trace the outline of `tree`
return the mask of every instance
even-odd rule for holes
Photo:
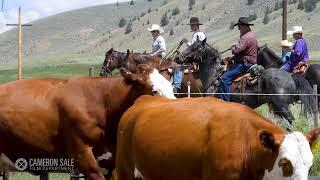
[[[134,1],[132,0],[130,1],[130,5],[134,5]]]
[[[192,10],[194,5],[195,5],[196,1],[195,3],[195,0],[189,0],[189,10]]]
[[[267,15],[271,13],[271,11],[269,7],[267,6],[265,11],[265,15],[266,13]]]
[[[252,5],[254,2],[254,0],[248,0],[247,5]]]
[[[265,13],[265,15],[263,19],[263,23],[266,24],[268,24],[270,20],[270,19],[267,13]]]
[[[248,18],[250,22],[255,21],[257,18],[257,14],[255,13],[251,14],[249,14]]]
[[[126,27],[125,34],[128,34],[132,32],[132,23],[130,23],[132,22],[128,23]]]
[[[281,8],[279,6],[279,2],[276,2],[275,4],[274,11],[277,11]]]
[[[148,8],[147,12],[149,13],[153,10],[151,8]]]
[[[235,22],[233,20],[230,24],[229,29],[232,30],[234,29]]]
[[[170,36],[174,34],[174,33],[173,29],[171,29],[169,34]]]
[[[117,0],[116,6],[119,6],[119,2]]]
[[[316,3],[320,0],[306,0],[304,6],[305,4],[305,11],[308,12],[312,12],[316,7]]]
[[[146,24],[149,25],[150,23],[149,18]]]
[[[175,8],[174,8],[172,12],[172,16],[178,15],[180,13],[180,9],[177,7]]]
[[[121,28],[125,26],[127,22],[125,18],[122,17],[119,22],[118,26]]]
[[[165,26],[169,24],[169,20],[166,12],[162,17],[161,20],[160,24],[162,25],[160,26]]]
[[[167,4],[169,2],[166,0],[164,0],[161,6],[163,6]]]
[[[146,1],[151,2],[153,0],[148,0]]]
[[[299,1],[297,9],[302,10],[304,10],[304,5],[303,0],[299,0]]]

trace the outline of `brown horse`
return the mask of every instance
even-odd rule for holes
[[[96,152],[104,152],[106,147],[115,156],[117,127],[121,116],[133,103],[140,95],[156,93],[169,98],[174,98],[171,85],[168,81],[155,70],[146,65],[140,65],[137,69],[137,73],[133,74],[121,68],[122,77],[104,78],[95,78],[85,77],[66,79],[57,79],[49,78],[24,80],[8,83],[0,86],[0,134],[1,138],[0,149],[0,153],[3,153],[15,162],[18,158],[66,157],[75,159],[75,164],[89,180],[105,179],[94,157],[92,150],[93,147]],[[108,171],[112,172],[113,168]]]
[[[102,77],[106,77],[110,75],[112,75],[112,71],[116,69],[125,68],[129,71],[133,73],[137,72],[137,66],[140,64],[148,64],[148,58],[153,57],[151,55],[143,53],[132,53],[128,50],[127,49],[127,53],[116,51],[112,48],[110,50],[106,52],[104,61],[101,68],[100,75]],[[130,58],[129,56],[130,53]]]
[[[119,180],[133,180],[135,176],[141,176],[145,179],[152,180],[252,180],[278,180],[282,179],[303,180],[307,179],[309,170],[313,162],[313,157],[310,147],[320,133],[320,128],[313,130],[305,136],[299,132],[287,134],[278,126],[260,115],[253,110],[241,104],[224,102],[214,98],[186,98],[174,100],[170,100],[159,97],[142,96],[125,113],[119,122],[116,167]]]

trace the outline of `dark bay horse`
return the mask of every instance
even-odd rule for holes
[[[279,68],[281,67],[283,63],[280,61],[280,57],[269,48],[270,47],[264,46],[265,47],[261,48],[258,58],[258,63],[266,68]],[[311,86],[316,85],[318,85],[318,94],[320,94],[320,64],[310,64],[304,75],[304,76],[306,79],[311,85]],[[318,102],[320,105],[320,98]]]
[[[169,98],[175,98],[172,89],[171,84],[156,70],[146,65],[140,65],[136,74],[131,73],[124,69],[119,70],[123,76],[108,78],[85,77],[65,79],[58,79],[48,78],[23,80],[0,85],[0,153],[4,153],[8,157],[14,162],[19,158],[53,158],[66,157],[74,159],[76,167],[90,180],[103,180],[104,176],[95,159],[94,155],[99,155],[107,150],[112,152],[112,155],[115,156],[117,129],[118,123],[122,115],[134,102],[141,95],[156,93]],[[114,158],[113,161],[113,168],[115,167]],[[112,172],[112,166],[108,173]]]
[[[128,49],[126,53],[122,52],[116,51],[112,48],[106,52],[104,61],[101,68],[100,75],[102,77],[112,76],[112,71],[116,69],[125,68],[130,72],[135,73],[137,70],[137,66],[140,64],[148,64],[148,59],[153,56],[148,54],[140,53],[136,53],[130,52]],[[130,57],[128,57],[129,55],[130,53]],[[152,68],[152,63],[151,66]]]
[[[206,44],[206,41],[197,41],[177,57],[176,61],[204,63],[202,68],[200,67],[199,75],[189,79],[191,82],[191,86],[195,86],[199,81],[192,82],[191,80],[200,79],[202,86],[201,92],[214,93],[217,88],[213,82],[221,77],[220,66],[221,60],[218,51]],[[269,68],[263,72],[262,76],[258,79],[258,83],[247,88],[244,93],[267,94],[312,94],[312,89],[309,84],[304,78],[292,75],[279,69],[273,68]],[[240,95],[231,95],[231,101],[236,102],[244,103],[252,108],[256,108],[266,103],[271,105],[273,112],[277,115],[286,119],[291,123],[292,123],[294,119],[293,115],[289,109],[289,104],[294,104],[300,99],[304,105],[304,110],[310,114],[314,112],[314,98],[311,96],[268,96]],[[181,89],[184,94],[186,89]]]

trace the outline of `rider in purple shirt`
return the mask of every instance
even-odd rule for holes
[[[293,36],[296,41],[293,47],[291,57],[290,55],[290,60],[284,64],[281,68],[281,69],[286,71],[288,72],[292,72],[297,65],[302,62],[307,62],[309,59],[308,52],[308,48],[306,40],[302,37],[302,27],[296,26],[295,26],[293,31],[289,31],[288,34],[293,34]]]

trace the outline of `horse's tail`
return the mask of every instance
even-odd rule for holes
[[[302,102],[304,110],[303,108],[303,110],[305,115],[309,114],[313,114],[316,110],[315,106],[316,98],[310,94],[313,94],[313,90],[311,86],[307,80],[303,77],[296,75],[292,75],[296,88],[296,94],[305,94],[303,95],[299,95],[298,98]],[[311,95],[306,95],[309,94]]]

